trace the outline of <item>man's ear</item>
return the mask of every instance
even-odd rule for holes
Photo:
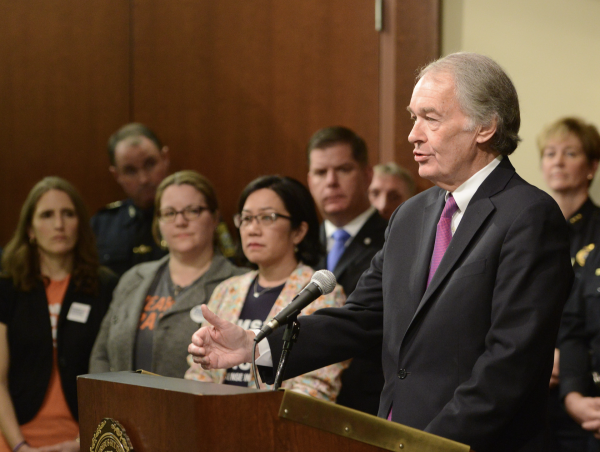
[[[110,174],[114,177],[117,182],[119,182],[119,175],[116,167],[111,165],[110,167],[109,165],[109,170]]]
[[[170,165],[170,157],[169,150],[168,146],[163,146],[163,147],[160,152],[167,170],[169,170],[168,169]]]
[[[487,125],[482,125],[478,126],[478,131],[476,139],[476,143],[482,144],[488,142],[492,138],[495,133],[497,129],[497,119],[495,116],[492,121]]]

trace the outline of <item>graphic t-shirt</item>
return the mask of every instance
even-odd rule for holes
[[[153,342],[155,330],[160,320],[171,308],[184,293],[197,284],[202,284],[204,274],[202,275],[191,284],[185,287],[181,287],[174,284],[171,278],[168,262],[166,262],[158,271],[151,285],[145,300],[139,320],[134,351],[134,370],[142,369],[150,372],[154,371],[152,367],[153,355]]]
[[[250,329],[260,329],[274,305],[285,284],[271,288],[263,288],[255,281],[250,287],[248,292],[239,318],[236,324],[247,330]],[[227,384],[247,387],[251,377],[251,363],[244,363],[232,368],[227,369],[224,384]]]

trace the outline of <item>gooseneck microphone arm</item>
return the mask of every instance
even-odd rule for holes
[[[336,283],[335,276],[329,271],[323,270],[314,273],[310,282],[290,303],[271,320],[263,325],[260,332],[256,336],[254,340],[259,342],[281,326],[286,324],[300,313],[302,309],[322,295],[331,293],[335,287]]]

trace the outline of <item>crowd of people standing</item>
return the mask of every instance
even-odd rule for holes
[[[247,335],[277,314],[309,281],[316,270],[329,269],[339,285],[304,310],[307,325],[328,325],[340,337],[333,352],[324,346],[310,364],[292,365],[283,387],[455,439],[483,452],[509,446],[519,450],[597,451],[600,440],[600,315],[600,211],[588,194],[600,160],[600,137],[595,126],[571,116],[549,125],[539,136],[540,165],[554,202],[518,177],[508,158],[517,146],[520,121],[516,89],[495,62],[473,54],[459,54],[430,65],[420,74],[409,110],[415,124],[410,136],[421,176],[438,185],[418,195],[411,173],[392,162],[370,167],[366,142],[352,130],[341,126],[321,128],[307,142],[308,171],[306,183],[281,175],[264,175],[250,182],[240,195],[234,220],[239,244],[235,255],[220,214],[217,192],[209,179],[192,169],[169,174],[169,149],[150,128],[138,123],[126,124],[108,139],[109,170],[126,193],[126,199],[109,204],[90,219],[82,197],[67,180],[48,176],[33,187],[21,210],[18,226],[3,252],[0,289],[0,451],[79,451],[76,376],[87,373],[144,370],[170,377],[243,386],[255,385],[246,361],[216,367],[209,346],[211,329],[236,327]],[[261,361],[261,387],[269,387],[271,362]],[[520,382],[504,387],[499,378],[517,368]],[[455,376],[442,384],[436,382],[441,368],[452,368]],[[317,328],[300,348],[299,357],[320,337]],[[487,96],[491,99],[487,110],[477,103]],[[279,354],[276,344],[269,340],[273,359]],[[546,421],[538,419],[547,399]],[[426,394],[422,386],[437,386],[437,390]],[[532,364],[527,358],[541,350]],[[471,84],[481,92],[470,93]]]

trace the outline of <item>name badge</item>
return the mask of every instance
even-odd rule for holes
[[[70,307],[67,317],[68,320],[80,323],[86,323],[88,319],[91,310],[91,306],[89,305],[76,302],[73,302]]]

